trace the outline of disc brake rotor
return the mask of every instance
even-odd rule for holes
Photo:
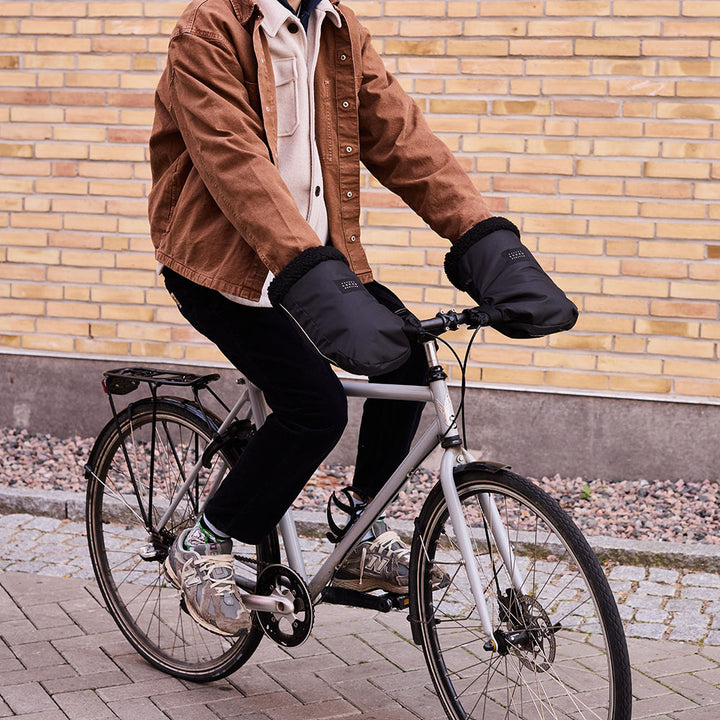
[[[521,595],[517,599],[522,609],[520,622],[512,623],[517,627],[508,631],[505,637],[509,651],[519,659],[523,666],[536,672],[547,672],[554,661],[556,654],[556,645],[555,634],[560,627],[552,624],[548,615],[544,608],[534,597],[527,595]]]

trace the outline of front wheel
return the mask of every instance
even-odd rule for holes
[[[188,614],[179,591],[168,582],[162,569],[169,547],[181,531],[193,525],[207,498],[236,460],[243,447],[242,437],[213,455],[208,468],[203,465],[164,524],[159,523],[212,440],[219,422],[183,400],[163,398],[136,402],[111,421],[97,439],[86,472],[88,480],[86,520],[90,554],[98,584],[108,608],[121,631],[140,654],[159,669],[180,678],[200,682],[223,678],[248,660],[263,636],[257,620],[244,638],[223,637],[205,630]],[[254,591],[259,568],[279,561],[278,536],[272,536],[256,546],[234,545],[236,581],[246,590]]]
[[[555,500],[527,479],[503,470],[469,467],[455,475],[464,520],[470,531],[473,550],[493,628],[491,639],[482,628],[440,483],[433,488],[421,511],[412,545],[410,575],[411,621],[415,624],[414,637],[420,640],[434,686],[448,717],[466,720],[563,718],[581,720],[631,720],[631,679],[627,647],[617,607],[601,566],[579,530]],[[433,566],[447,573],[444,583],[430,582]],[[498,513],[486,514],[492,500]]]

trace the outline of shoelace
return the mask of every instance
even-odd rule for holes
[[[361,553],[360,570],[359,583],[362,587],[365,564],[368,548],[372,548],[381,554],[393,555],[408,563],[410,558],[410,551],[402,542],[397,534],[393,531],[387,531],[391,535],[386,539],[379,543],[377,539],[369,546],[363,545]]]
[[[410,550],[403,544],[396,532],[392,532],[392,536],[378,544],[376,539],[374,545],[380,550],[397,556],[409,562],[410,556]],[[397,543],[397,548],[392,546]]]
[[[197,568],[197,572],[202,572],[205,576],[205,580],[209,582],[212,589],[218,595],[224,595],[228,593],[234,593],[236,589],[234,577],[233,563],[234,559],[232,555],[214,555],[210,556],[200,556],[196,558],[190,558],[183,567],[183,579],[186,574],[190,574],[192,571],[191,565]],[[212,577],[211,573],[216,566],[228,570],[228,574],[223,577]]]

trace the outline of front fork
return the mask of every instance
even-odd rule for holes
[[[429,386],[433,395],[434,406],[441,428],[447,428],[440,439],[442,445],[445,449],[441,462],[440,473],[441,484],[447,505],[453,532],[457,541],[477,611],[483,630],[489,638],[487,648],[494,650],[498,648],[481,578],[478,569],[471,536],[463,511],[454,478],[455,470],[465,464],[473,462],[472,456],[462,446],[444,371],[438,361],[434,342],[427,342],[424,347],[429,364]],[[493,538],[499,554],[510,573],[513,587],[519,594],[522,589],[522,581],[508,535],[495,502],[490,494],[481,493],[479,499],[489,536]],[[490,546],[487,552],[493,552]]]
[[[450,448],[445,451],[441,463],[440,478],[444,496],[447,504],[451,524],[460,552],[477,611],[483,630],[488,638],[488,649],[498,650],[493,627],[473,547],[473,540],[464,514],[454,478],[455,470],[468,462],[472,462],[472,458],[468,452],[461,448]],[[503,562],[510,573],[514,589],[520,593],[522,589],[522,580],[510,542],[507,530],[501,520],[500,514],[491,494],[483,493],[478,496],[489,535],[493,540]],[[492,547],[488,547],[488,552],[492,553]]]

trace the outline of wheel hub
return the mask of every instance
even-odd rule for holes
[[[498,628],[495,633],[495,638],[500,654],[511,653],[517,657],[523,666],[536,672],[547,672],[555,660],[557,643],[554,636],[560,628],[560,624],[553,624],[544,608],[534,597],[517,593],[509,588],[505,595],[501,596],[501,620],[507,625],[507,629]]]

